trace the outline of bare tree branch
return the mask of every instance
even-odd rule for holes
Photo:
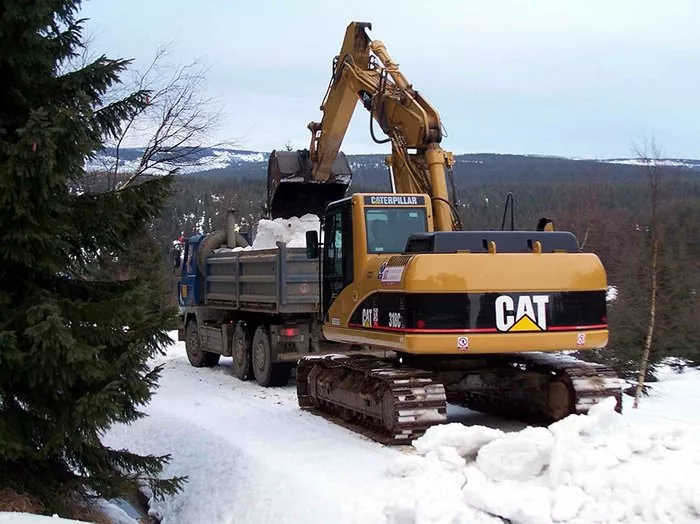
[[[111,93],[114,100],[122,99],[126,93],[139,92],[148,93],[148,103],[124,122],[121,133],[105,145],[115,151],[104,164],[104,171],[110,174],[109,190],[122,190],[144,176],[176,172],[184,168],[201,164],[201,153],[205,148],[230,147],[235,143],[214,140],[212,135],[221,122],[221,104],[207,95],[205,82],[207,70],[198,60],[184,65],[176,64],[171,60],[173,44],[166,44],[157,49],[151,62],[143,70],[133,70],[131,79],[125,80],[120,89]],[[144,147],[143,153],[133,167],[124,170],[123,152],[126,147]]]

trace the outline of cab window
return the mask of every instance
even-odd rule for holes
[[[420,207],[410,208],[390,207],[392,208],[365,208],[365,215],[367,242],[367,252],[375,254],[392,253],[404,253],[408,238],[412,233],[427,232],[427,221],[425,208]]]

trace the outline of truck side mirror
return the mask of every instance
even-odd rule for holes
[[[305,232],[306,244],[306,255],[308,259],[318,258],[319,254],[319,245],[318,232],[315,230],[311,230]]]
[[[172,250],[173,262],[174,274],[178,276],[181,274],[181,263],[182,253],[180,248],[178,246]]]

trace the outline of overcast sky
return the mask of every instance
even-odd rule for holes
[[[357,0],[351,2],[287,0],[87,0],[80,15],[89,19],[87,29],[95,38],[94,47],[114,58],[134,58],[137,65],[148,63],[159,45],[174,40],[177,58],[184,62],[201,59],[210,66],[207,78],[208,90],[224,104],[225,122],[219,134],[224,140],[237,139],[240,148],[264,151],[282,148],[288,140],[297,148],[309,147],[308,121],[321,119],[319,107],[330,77],[332,58],[338,53],[347,24],[354,20],[372,22],[371,38],[382,40],[409,80],[439,112],[448,134],[441,145],[455,153],[480,152],[559,155],[593,158],[630,156],[633,145],[654,135],[666,156],[700,159],[700,0],[577,1]],[[388,152],[388,146],[374,146],[368,131],[368,113],[359,105],[342,149],[347,153]]]

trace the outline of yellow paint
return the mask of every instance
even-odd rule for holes
[[[511,332],[522,332],[543,331],[528,315],[525,315],[516,322],[508,331]]]
[[[554,352],[565,350],[589,350],[605,348],[610,334],[605,329],[564,332],[516,332],[485,334],[458,333],[450,334],[405,334],[357,329],[332,327],[328,323],[323,330],[326,337],[332,340],[340,341],[350,344],[366,345],[374,349],[383,349],[414,354],[426,354],[437,355],[513,353],[531,351]],[[469,340],[469,347],[466,351],[458,349],[457,338],[467,336]],[[585,344],[577,345],[578,333],[586,333]]]

